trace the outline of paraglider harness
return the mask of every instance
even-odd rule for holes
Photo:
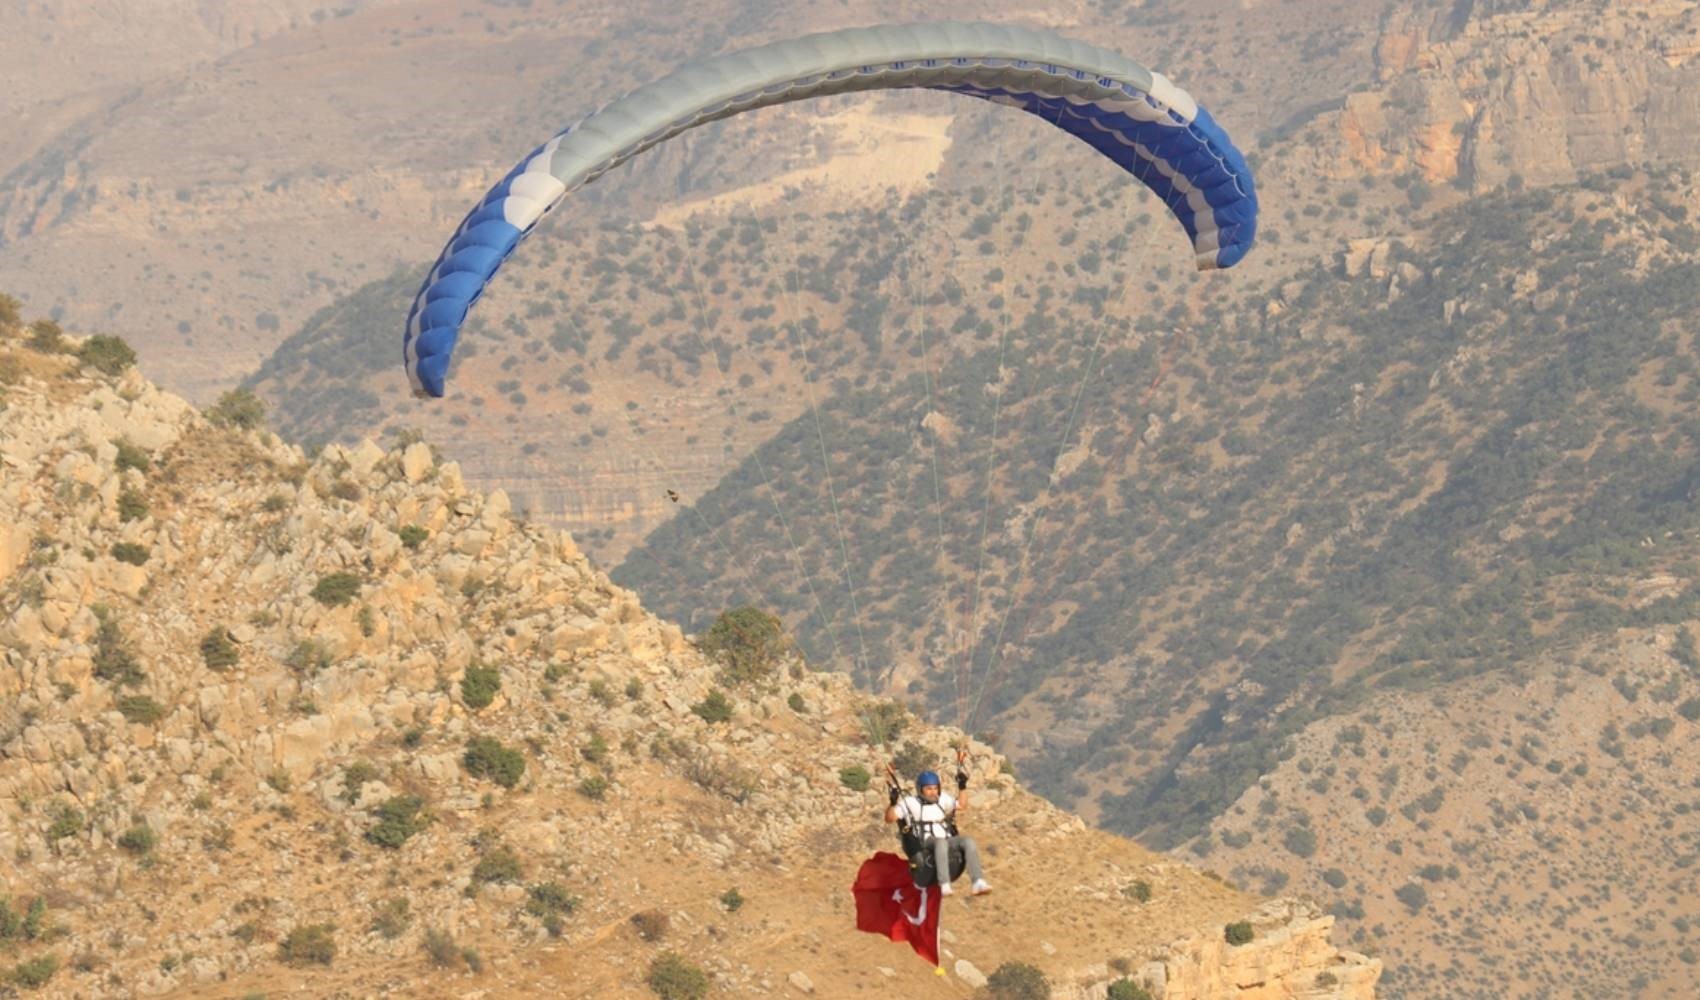
[[[899,815],[898,834],[904,855],[907,857],[912,881],[917,888],[926,888],[939,882],[935,853],[928,845],[924,832],[927,824]],[[963,875],[966,865],[963,849],[953,842],[948,851],[949,872],[947,882],[954,882]],[[891,805],[897,805],[903,793],[893,765],[887,763],[886,775]],[[943,827],[951,839],[959,836],[953,809],[941,822],[930,822],[934,825]],[[965,752],[959,751],[957,757],[958,769],[955,776],[959,791],[967,789],[968,776],[963,767]],[[916,789],[917,800],[925,804]]]

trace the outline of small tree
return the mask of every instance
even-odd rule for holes
[[[279,957],[284,963],[297,966],[310,964],[331,965],[336,953],[334,937],[334,927],[330,922],[299,926],[291,930],[279,945]]]
[[[361,576],[343,570],[321,577],[311,592],[311,596],[325,606],[338,607],[351,603],[358,594],[362,583]]]
[[[707,973],[678,955],[668,952],[656,958],[649,969],[648,984],[654,993],[662,1000],[700,1000],[707,995],[711,981]]]
[[[785,634],[782,622],[777,617],[752,606],[745,606],[722,613],[697,643],[698,648],[722,666],[722,684],[738,685],[765,681],[774,675],[783,659],[792,652],[793,646]]]
[[[1287,830],[1283,840],[1283,844],[1287,850],[1299,858],[1308,859],[1314,855],[1317,847],[1317,839],[1315,833],[1307,827],[1295,826]]]
[[[639,937],[646,941],[655,942],[662,940],[666,935],[670,927],[670,919],[664,911],[657,909],[649,909],[634,914],[630,919],[632,926]]]
[[[842,768],[839,773],[841,784],[850,789],[857,792],[865,791],[870,787],[871,779],[871,774],[866,768],[859,764]]]
[[[136,353],[122,338],[108,335],[95,335],[86,340],[76,352],[80,362],[108,376],[118,376],[136,363]]]
[[[1106,996],[1108,1000],[1153,1000],[1152,995],[1144,985],[1130,978],[1124,977],[1111,983],[1108,988]]]
[[[151,459],[146,451],[132,443],[127,439],[120,438],[116,443],[115,469],[120,472],[134,469],[145,473],[151,467]]]
[[[149,560],[150,552],[146,547],[138,543],[130,542],[119,542],[112,547],[111,554],[115,560],[137,566],[142,566]]]
[[[498,740],[492,737],[475,737],[470,739],[463,757],[463,766],[473,777],[485,777],[509,789],[516,787],[527,765],[523,755],[516,750],[506,747]]]
[[[117,839],[118,846],[134,854],[143,855],[150,853],[157,844],[157,835],[146,823],[138,823],[127,830]]]
[[[1427,902],[1427,893],[1421,886],[1415,883],[1408,883],[1395,890],[1394,896],[1414,915],[1425,907]]]
[[[129,695],[118,698],[115,706],[128,722],[135,724],[153,725],[166,715],[164,707],[147,695]]]
[[[411,836],[422,831],[429,825],[430,817],[424,811],[424,801],[420,796],[403,794],[389,798],[373,811],[378,820],[377,824],[366,833],[366,838],[373,843],[388,849],[399,849]]]
[[[1224,930],[1224,939],[1229,945],[1236,946],[1247,944],[1254,939],[1254,929],[1249,921],[1238,921],[1225,925]]]
[[[692,712],[710,724],[728,722],[732,716],[732,704],[723,692],[718,689],[712,689],[703,700],[692,707]]]
[[[95,651],[93,667],[94,676],[100,679],[133,686],[142,682],[144,676],[119,627],[115,615],[104,605],[97,604],[92,609],[99,623],[95,637]]]
[[[86,819],[79,809],[69,804],[61,803],[53,813],[53,820],[48,829],[46,835],[50,843],[80,834],[86,826]]]
[[[498,667],[486,667],[474,664],[467,667],[459,685],[463,699],[467,706],[475,710],[483,709],[491,704],[496,694],[501,688],[501,680]]]
[[[417,549],[429,536],[428,530],[422,526],[410,524],[402,527],[399,532],[399,537],[403,546],[410,550]]]
[[[1019,962],[1006,962],[999,966],[987,979],[987,989],[990,996],[999,1000],[1048,1000],[1051,994],[1050,985],[1042,971],[1030,964]]]
[[[9,977],[14,984],[29,989],[37,989],[49,982],[61,966],[58,957],[53,954],[45,954],[16,965]]]
[[[206,412],[208,419],[216,426],[246,430],[257,429],[264,426],[265,405],[248,387],[240,387],[223,393],[213,407]]]
[[[517,854],[505,846],[494,846],[483,854],[475,865],[472,874],[473,882],[478,884],[493,883],[511,883],[520,881],[523,875],[522,866]]]
[[[62,329],[58,323],[50,319],[42,319],[29,324],[30,335],[26,343],[30,349],[43,353],[63,353],[67,348]]]
[[[126,487],[119,494],[117,501],[117,508],[121,520],[126,522],[140,519],[148,515],[150,506],[145,496],[136,490]]]
[[[428,928],[423,938],[423,947],[431,963],[438,968],[448,968],[456,964],[461,958],[460,949],[447,930],[440,928]]]
[[[238,660],[238,648],[224,627],[219,625],[210,631],[202,639],[199,648],[205,664],[210,669],[221,672],[236,664]]]
[[[412,923],[413,915],[409,901],[406,897],[397,896],[381,901],[375,905],[371,928],[387,940],[394,940],[402,935]]]

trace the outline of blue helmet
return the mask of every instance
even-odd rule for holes
[[[924,771],[917,775],[916,782],[916,788],[918,793],[928,785],[936,786],[940,786],[941,784],[938,774],[933,770]]]

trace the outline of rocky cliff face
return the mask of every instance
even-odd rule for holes
[[[860,857],[891,842],[877,820],[884,796],[843,773],[892,752],[868,743],[873,714],[844,677],[793,668],[756,685],[731,685],[679,630],[654,618],[581,555],[569,536],[516,521],[503,493],[476,494],[422,442],[388,453],[366,443],[309,457],[263,432],[218,426],[132,370],[115,379],[30,348],[0,338],[0,945],[17,955],[12,980],[59,996],[230,995],[256,989],[356,994],[639,996],[662,947],[677,952],[729,994],[846,996],[872,983],[915,996],[933,987],[931,972],[888,944],[854,932],[847,883]],[[1327,945],[1330,920],[1294,904],[1269,905],[1128,842],[1097,832],[1023,791],[990,749],[950,730],[922,728],[897,713],[902,754],[933,762],[961,744],[975,763],[972,829],[985,847],[998,893],[952,904],[946,916],[946,969],[969,987],[1007,960],[1037,964],[1063,996],[1104,996],[1109,982],[1129,974],[1163,997],[1372,997],[1380,963]],[[1245,918],[1251,942],[1227,946],[1222,927]],[[724,684],[728,711],[706,707]]]
[[[1573,181],[1583,172],[1639,163],[1700,165],[1700,62],[1700,4],[1657,0],[1618,4],[1603,12],[1596,5],[1556,1],[1515,4],[1460,4],[1441,16],[1428,9],[1391,17],[1376,50],[1379,85],[1347,96],[1344,110],[1326,126],[1345,156],[1337,172],[1420,176],[1428,184],[1454,183],[1473,191],[1495,188],[1515,177],[1532,184]]]

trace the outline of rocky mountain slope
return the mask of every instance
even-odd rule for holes
[[[1297,892],[1326,902],[1357,946],[1374,945],[1389,963],[1384,992],[1394,996],[1529,997],[1564,995],[1675,997],[1693,992],[1700,944],[1700,903],[1693,866],[1700,848],[1700,773],[1690,752],[1700,719],[1700,663],[1692,623],[1672,628],[1632,628],[1505,673],[1425,694],[1388,694],[1354,712],[1308,727],[1292,744],[1291,755],[1214,822],[1204,863],[1264,892]],[[1653,574],[1632,587],[1634,600],[1652,601],[1679,581]]]
[[[503,493],[477,494],[423,442],[395,451],[334,446],[311,458],[253,425],[253,413],[226,402],[207,418],[107,355],[58,353],[14,330],[0,332],[0,743],[0,941],[10,987],[42,996],[247,996],[303,990],[318,995],[646,996],[657,975],[705,975],[718,995],[968,994],[1004,962],[1027,961],[1048,975],[1058,995],[1101,995],[1107,982],[1129,976],[1163,998],[1370,997],[1381,964],[1328,945],[1329,918],[1298,902],[1264,903],[1188,867],[1097,831],[1024,791],[991,748],[855,694],[846,677],[793,667],[739,685],[581,555],[569,535],[516,519]],[[856,772],[895,750],[912,765],[943,759],[953,743],[970,750],[976,776],[971,827],[985,848],[998,892],[950,903],[944,981],[894,947],[855,932],[847,885],[860,858],[891,841],[877,820],[884,796]],[[1223,927],[1245,918],[1255,937],[1227,945]]]

